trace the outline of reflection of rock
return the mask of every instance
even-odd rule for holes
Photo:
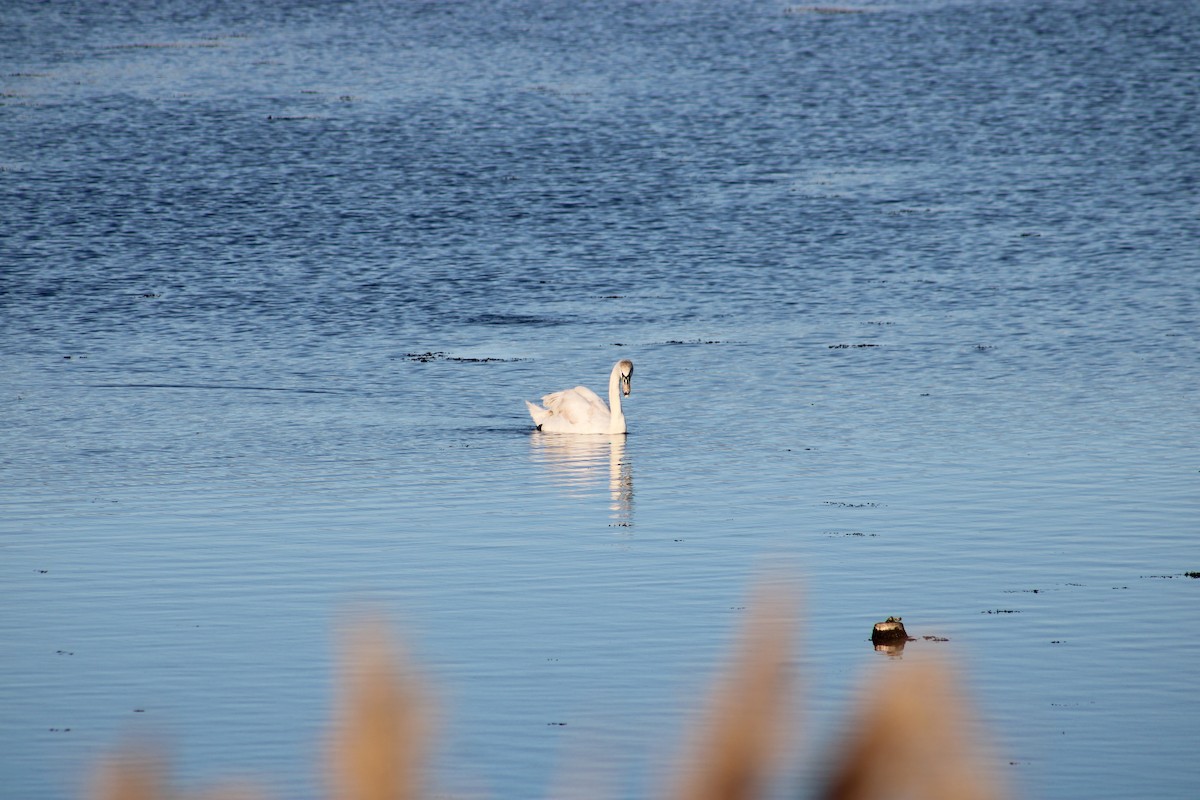
[[[892,644],[878,644],[874,645],[875,652],[883,653],[889,656],[897,656],[902,654],[905,648],[906,642],[902,640]]]
[[[595,488],[605,485],[606,477],[612,518],[620,527],[631,527],[633,494],[632,466],[626,448],[626,435],[577,435],[534,432],[531,436],[531,450],[535,460],[541,460],[549,468],[557,483],[563,486],[570,493],[586,494]]]

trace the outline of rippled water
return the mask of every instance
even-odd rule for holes
[[[185,787],[250,773],[282,797],[317,796],[339,622],[361,605],[388,611],[438,687],[444,713],[437,783],[450,796],[542,796],[574,763],[601,763],[625,797],[647,795],[668,763],[764,569],[781,565],[805,584],[800,651],[810,734],[818,746],[836,732],[855,684],[890,662],[866,641],[872,622],[899,613],[919,640],[904,657],[936,651],[962,662],[1007,778],[1022,797],[1190,797],[1198,778],[1197,642],[1189,633],[1200,594],[1200,510],[1197,203],[1200,168],[1200,10],[1191,2],[904,2],[829,12],[769,3],[127,3],[120,7],[14,2],[0,12],[0,481],[3,611],[0,622],[0,779],[12,797],[76,797],[90,764],[126,736],[164,737]],[[615,359],[636,361],[628,437],[575,440],[533,433],[521,401],[582,382],[600,389]]]

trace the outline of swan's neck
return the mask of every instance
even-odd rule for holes
[[[608,396],[609,400],[610,416],[612,427],[615,432],[624,432],[624,423],[621,405],[620,371],[619,367],[615,367],[610,376]]]

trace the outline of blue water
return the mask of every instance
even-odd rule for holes
[[[917,637],[903,659],[936,653],[957,661],[993,744],[995,765],[1018,797],[1191,797],[1200,775],[1197,616],[1200,566],[1200,246],[1200,6],[1192,2],[906,2],[827,9],[750,2],[633,2],[57,3],[10,0],[0,12],[0,778],[6,798],[78,798],[95,763],[125,740],[163,740],[184,789],[247,774],[280,798],[318,797],[341,626],[361,608],[384,611],[437,692],[442,713],[433,783],[444,796],[547,797],[579,763],[602,772],[619,796],[646,797],[663,781],[764,571],[781,570],[804,586],[796,660],[804,691],[802,728],[817,759],[793,770],[802,788],[819,772],[862,683],[898,662],[871,649],[870,625],[895,613]],[[617,358],[635,360],[629,437],[580,442],[534,433],[521,401],[583,382],[599,390]]]

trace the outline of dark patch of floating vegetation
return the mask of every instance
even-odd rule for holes
[[[676,346],[679,345],[710,345],[733,344],[738,344],[740,343],[727,340],[714,340],[692,339],[690,340],[667,340],[662,342],[654,343],[656,344]],[[621,347],[628,346],[626,343],[614,342],[613,346]]]
[[[823,501],[823,505],[842,508],[851,508],[855,509],[862,508],[875,508],[880,507],[884,504],[873,502],[854,503],[839,501]]]
[[[878,800],[894,797],[919,797],[929,800],[998,800],[1003,794],[977,743],[976,726],[950,669],[933,658],[890,663],[864,687],[847,733],[822,755],[822,784],[813,796],[822,800]],[[776,591],[759,598],[748,614],[730,663],[710,694],[703,718],[694,726],[676,770],[654,794],[668,800],[752,800],[766,796],[788,768],[786,756],[795,746],[793,651],[795,605],[788,592]],[[433,710],[424,682],[409,664],[397,657],[381,624],[360,625],[349,638],[341,668],[341,688],[326,762],[327,796],[339,800],[410,800],[437,795],[428,790],[426,774],[432,746]],[[169,788],[163,759],[142,753],[128,753],[103,765],[89,795],[94,800],[161,800],[179,796]],[[243,785],[204,793],[211,800],[260,798],[265,795]],[[595,787],[573,786],[577,796],[595,794]],[[558,719],[545,724],[566,729],[569,721]]]
[[[866,9],[846,6],[791,6],[784,9],[784,15],[809,14],[828,15],[851,14],[856,14],[865,13]]]
[[[102,49],[111,50],[157,49],[215,48],[223,46],[219,39],[206,39],[192,42],[152,42],[121,44],[108,46]]]
[[[523,360],[519,358],[504,358],[482,357],[484,358],[450,356],[444,352],[439,351],[435,352],[411,353],[404,354],[405,360],[422,363],[429,363],[437,361],[446,361],[458,363],[504,363],[517,362]]]

